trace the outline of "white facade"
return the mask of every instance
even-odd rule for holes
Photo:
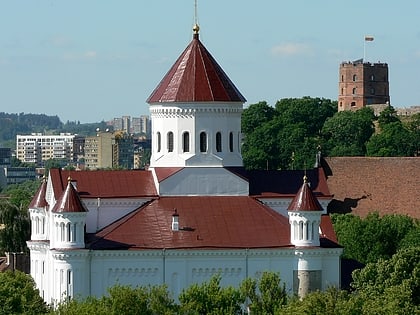
[[[49,177],[44,194],[46,203],[31,203],[32,236],[28,244],[31,256],[31,273],[45,301],[53,304],[67,297],[101,296],[107,293],[107,289],[116,284],[139,286],[166,284],[176,299],[181,291],[195,283],[206,281],[216,274],[221,274],[222,285],[237,285],[247,277],[257,277],[265,271],[279,272],[288,292],[303,295],[312,290],[340,285],[340,255],[343,249],[337,246],[320,247],[319,223],[322,210],[315,213],[295,212],[289,214],[286,210],[292,196],[259,199],[249,196],[249,180],[231,171],[230,167],[240,169],[243,164],[240,150],[241,140],[241,113],[244,99],[217,65],[211,65],[216,71],[202,80],[218,75],[222,76],[215,88],[220,95],[229,95],[233,90],[237,95],[222,101],[166,101],[156,96],[151,98],[150,106],[152,126],[152,154],[150,171],[143,171],[150,181],[131,182],[125,177],[119,187],[125,187],[120,196],[105,191],[106,198],[92,198],[89,191],[74,192],[77,203],[83,209],[57,212],[54,207],[62,201],[62,181]],[[182,218],[164,217],[165,211],[181,210],[188,203],[197,213],[192,219],[198,222],[206,214],[208,219],[200,226],[203,230],[190,234],[193,228],[180,235]],[[215,62],[199,42],[197,29],[189,49],[201,54],[208,64]],[[311,222],[311,235],[303,240],[289,224]],[[220,237],[219,224],[227,228],[237,224],[231,234],[252,230],[240,240],[229,237]],[[137,196],[126,195],[127,185],[149,185],[154,187]],[[148,244],[138,243],[131,247],[130,240],[144,232],[148,235],[156,231],[156,239],[148,238]],[[108,235],[120,227],[123,241],[123,246]],[[209,246],[199,246],[200,232],[208,237]],[[197,196],[201,198],[213,198],[210,206],[202,204],[209,199],[193,202]],[[85,244],[81,234],[84,230],[92,238]],[[85,182],[91,182],[92,172],[86,172]],[[137,213],[140,219],[134,224],[130,221]],[[169,92],[173,91],[173,80],[162,80],[170,83]],[[106,179],[111,182],[118,179],[111,175]],[[247,212],[247,226],[241,224]],[[93,191],[100,183],[90,183]],[[104,241],[95,248],[96,240]],[[164,240],[156,240],[164,233]],[[192,91],[184,86],[181,91]],[[257,217],[266,218],[262,223]],[[185,58],[195,55],[186,53]],[[136,230],[141,224],[143,231]],[[189,71],[196,69],[194,64]]]
[[[40,166],[42,162],[51,159],[64,159],[69,162],[73,162],[73,140],[75,136],[67,133],[62,133],[59,135],[44,135],[40,133],[34,133],[30,135],[17,135],[16,157],[21,161],[27,163],[34,163]]]

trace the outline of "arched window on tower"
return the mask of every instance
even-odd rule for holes
[[[353,88],[352,90],[352,94],[356,94],[356,88]]]
[[[233,139],[234,140],[233,136],[233,132],[230,132],[229,135],[229,151],[232,152],[233,152],[233,141],[234,143]]]
[[[371,81],[375,81],[375,76],[373,73],[370,78]]]
[[[190,151],[189,146],[190,148],[190,137],[189,132],[184,132],[183,135],[183,152],[188,152]]]
[[[161,150],[161,133],[159,132],[157,132],[157,152],[160,152]]]
[[[353,81],[357,81],[357,76],[355,73],[353,76]]]
[[[207,152],[207,136],[206,132],[201,132],[200,135],[200,152]]]
[[[222,150],[222,137],[221,132],[217,132],[216,135],[216,152],[221,152]]]
[[[167,146],[168,152],[173,152],[174,146],[174,137],[173,132],[168,132],[167,137]]]

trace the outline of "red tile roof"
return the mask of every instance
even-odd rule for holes
[[[55,196],[60,196],[63,191],[69,176],[76,182],[78,194],[83,198],[128,198],[152,197],[157,196],[152,174],[148,171],[110,170],[84,171],[66,171],[58,169],[50,169],[50,176],[53,183],[54,191]]]
[[[52,212],[57,213],[61,213],[66,212],[64,213],[73,212],[87,212],[87,210],[83,204],[78,194],[72,184],[70,180],[69,179],[66,189],[62,195],[59,198],[54,206],[52,210]]]
[[[288,219],[257,201],[253,198],[245,196],[225,197],[163,197],[155,200],[112,224],[96,234],[90,242],[89,249],[149,249],[214,248],[267,248],[290,247],[290,230]],[[171,226],[174,209],[176,209],[179,216],[180,231],[172,231]],[[331,222],[323,221],[327,232],[332,230]],[[330,246],[334,240],[329,240]]]
[[[194,34],[193,39],[174,64],[147,100],[148,103],[174,102],[240,102],[244,103],[246,100],[225,73],[201,42],[199,39],[198,34]]]
[[[378,211],[381,215],[388,214],[404,214],[409,215],[415,218],[420,218],[420,200],[419,196],[420,188],[420,157],[330,157],[325,159],[326,164],[325,167],[328,178],[327,182],[334,197],[328,207],[329,212],[349,213],[349,212],[362,216],[366,216],[369,212]]]
[[[287,211],[323,211],[323,207],[322,207],[312,191],[307,181],[307,178],[305,174],[303,184],[292,201],[288,207]]]
[[[46,181],[44,178],[38,190],[32,200],[29,206],[29,208],[43,208],[48,206],[48,204],[45,198],[46,194],[46,188],[47,186]]]

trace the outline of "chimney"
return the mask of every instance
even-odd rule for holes
[[[179,231],[179,216],[177,212],[177,210],[175,207],[174,212],[172,216],[172,231]]]

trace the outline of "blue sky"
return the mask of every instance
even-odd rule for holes
[[[126,115],[137,116],[149,114],[147,98],[192,38],[192,26],[194,22],[194,0],[25,0],[0,0],[0,111],[11,113],[42,113],[59,116],[62,121],[96,122]],[[389,0],[261,0],[198,0],[198,21],[200,25],[200,39],[247,99],[247,105],[264,100],[273,105],[280,98],[309,96],[337,99],[339,63],[364,57],[364,35],[374,35],[374,41],[366,43],[366,61],[389,63],[391,104],[396,107],[420,105],[420,0],[393,1]]]

